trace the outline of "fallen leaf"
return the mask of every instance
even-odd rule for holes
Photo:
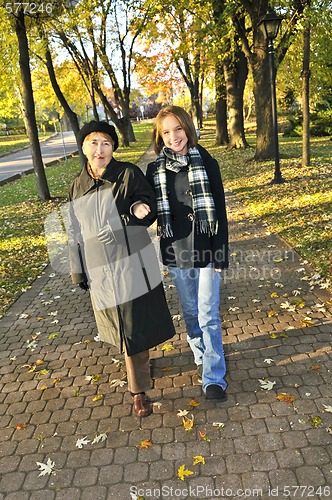
[[[28,424],[26,423],[20,424],[20,423],[16,425],[16,429],[19,431],[26,428]]]
[[[313,325],[314,324],[312,319],[310,317],[306,317],[302,319],[301,326],[304,327],[308,327]]]
[[[321,366],[319,365],[313,365],[309,368],[313,371],[317,371],[321,369]]]
[[[181,319],[181,315],[179,314],[175,315],[173,315],[172,318],[173,321],[180,321]]]
[[[210,438],[208,436],[206,432],[199,431],[199,437],[203,439],[205,441],[210,442]]]
[[[287,393],[280,393],[277,397],[278,400],[280,401],[284,401],[290,403],[292,403],[295,399],[295,397]]]
[[[193,463],[193,465],[201,464],[200,463],[204,465],[205,463],[205,459],[204,457],[200,455],[197,455],[192,458],[194,458]]]
[[[194,474],[194,472],[185,468],[185,466],[184,464],[179,467],[177,475],[180,480],[184,480],[186,477]]]
[[[61,381],[61,378],[59,377],[57,377],[53,379],[53,383],[55,384]]]
[[[194,417],[193,414],[191,420],[189,417],[185,416],[182,417],[183,426],[186,431],[191,431],[193,427],[194,419]]]
[[[185,410],[178,410],[177,416],[179,417],[183,417],[187,415],[188,415],[189,411]]]
[[[264,358],[264,363],[270,364],[275,362],[274,361],[274,360],[270,358],[266,358],[265,360]]]
[[[49,387],[45,384],[43,384],[40,388],[41,391],[43,391],[47,389]]]
[[[318,428],[319,426],[323,424],[323,421],[321,417],[317,416],[315,416],[310,419],[312,427],[314,428]]]
[[[192,401],[189,401],[188,405],[192,407],[197,407],[201,404],[195,400],[190,400]]]
[[[168,372],[172,370],[174,368],[172,367],[168,366],[170,367],[166,367],[162,368],[162,370],[160,371],[164,372]]]
[[[222,428],[226,425],[224,423],[220,422],[213,422],[213,424],[211,424],[215,427]]]
[[[87,436],[86,435],[85,437],[81,438],[78,439],[76,443],[76,447],[80,449],[84,448],[82,447],[86,445],[91,441],[87,438]]]
[[[146,440],[142,440],[139,446],[140,449],[146,449],[152,446],[153,443],[152,443],[150,439],[144,439]]]
[[[116,386],[122,387],[128,383],[124,380],[118,379],[113,379],[110,383],[110,387],[118,387]]]
[[[272,292],[270,296],[272,297],[270,298],[278,298],[279,296],[280,295],[276,292]]]
[[[171,344],[164,344],[161,349],[162,350],[168,352],[166,351],[170,351],[174,349],[175,349],[173,345]]]
[[[48,335],[48,339],[51,339],[49,340],[57,338],[59,335],[58,333],[53,333]]]
[[[323,404],[324,408],[325,413],[326,412],[331,412],[332,414],[332,406],[330,406]]]
[[[35,372],[35,373],[37,377],[44,375],[46,375],[50,372],[48,371],[50,370],[44,369],[40,370]]]
[[[103,399],[104,396],[101,394],[96,395],[95,397],[93,397],[92,401],[95,402],[99,401],[99,400]]]
[[[107,439],[107,435],[106,433],[102,433],[102,434],[97,435],[92,442],[92,444],[97,444],[95,443],[103,442]]]
[[[277,383],[274,381],[270,381],[267,379],[259,379],[260,385],[261,388],[265,390],[272,390],[273,386]]]
[[[39,476],[45,476],[46,474],[50,475],[51,474],[55,474],[54,467],[55,469],[55,462],[52,462],[50,458],[49,457],[46,463],[36,462],[37,466],[38,465],[40,472]]]
[[[267,314],[268,316],[269,317],[273,317],[278,315],[278,312],[274,310],[270,310],[270,312],[269,310]]]

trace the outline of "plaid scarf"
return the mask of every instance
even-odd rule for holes
[[[158,234],[162,237],[173,237],[171,213],[167,192],[167,186],[166,169],[178,173],[183,167],[188,166],[188,177],[193,199],[193,208],[195,219],[196,230],[201,233],[207,233],[216,234],[218,229],[218,224],[214,201],[210,188],[208,177],[201,157],[197,148],[193,147],[189,149],[187,155],[180,155],[168,148],[164,147],[156,161],[157,167],[154,177],[154,181],[157,199],[158,219]]]

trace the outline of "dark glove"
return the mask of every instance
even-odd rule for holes
[[[86,281],[82,281],[84,282],[79,283],[79,287],[83,290],[87,291],[89,288],[89,286],[87,282]]]
[[[100,230],[97,235],[99,241],[105,244],[108,244],[112,243],[115,239],[115,237],[109,222],[107,222]]]

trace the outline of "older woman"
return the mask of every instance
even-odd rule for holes
[[[156,217],[156,199],[152,188],[138,167],[130,163],[118,161],[112,157],[118,146],[118,138],[114,127],[105,122],[91,121],[81,128],[78,140],[87,159],[86,165],[73,181],[70,188],[70,226],[69,235],[72,281],[84,289],[90,289],[91,299],[100,339],[110,343],[124,351],[128,383],[128,388],[132,395],[134,413],[138,416],[148,416],[152,411],[152,406],[145,393],[150,387],[149,349],[174,336],[174,328],[165,299],[160,270],[154,248],[147,231],[147,226],[153,223]]]

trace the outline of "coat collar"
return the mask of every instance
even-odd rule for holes
[[[101,178],[97,180],[92,178],[88,173],[86,164],[82,169],[82,170],[76,179],[76,196],[79,197],[83,196],[96,187],[105,183],[111,183],[115,182],[121,169],[118,161],[112,158],[110,162],[107,166]]]

